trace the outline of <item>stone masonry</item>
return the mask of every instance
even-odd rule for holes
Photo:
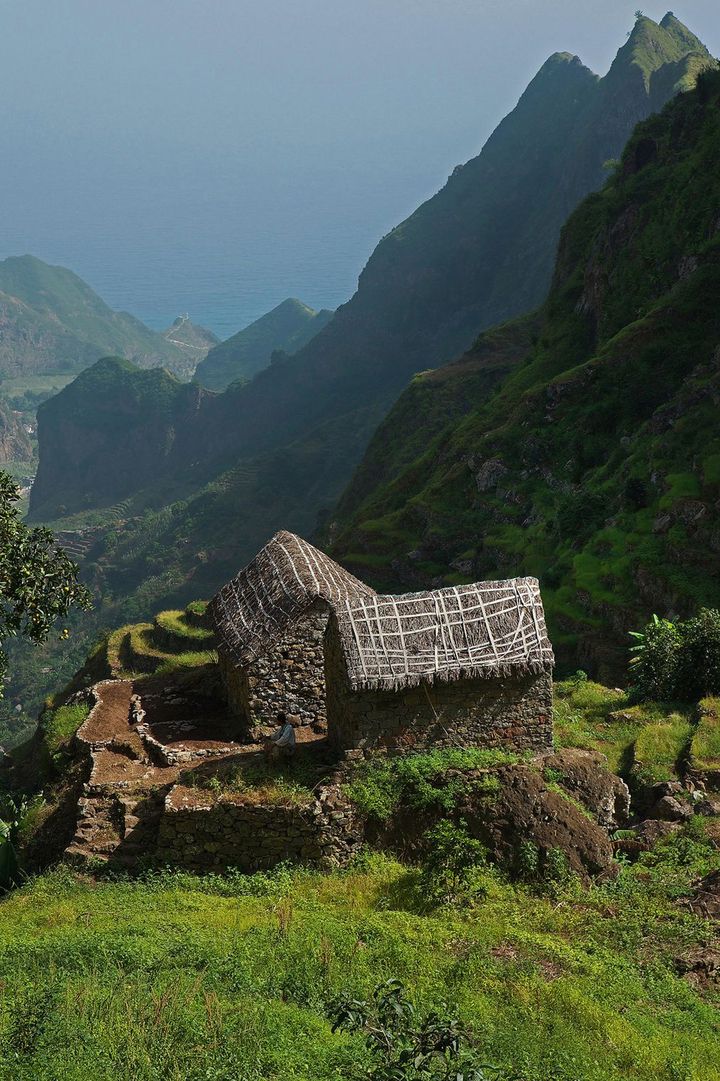
[[[325,638],[328,738],[339,751],[366,751],[381,749],[396,753],[440,747],[470,747],[501,748],[517,751],[544,752],[552,748],[552,681],[550,673],[498,678],[483,678],[442,681],[394,690],[355,691],[350,686],[336,628],[331,619]]]
[[[293,625],[265,655],[254,662],[246,669],[237,669],[227,657],[220,655],[221,672],[230,706],[245,728],[274,725],[278,711],[297,716],[301,725],[325,725],[326,721],[323,639],[328,619],[327,605],[318,604],[298,623]]]
[[[269,869],[284,861],[312,864],[327,868],[344,865],[364,841],[363,823],[336,787],[322,788],[317,798],[304,804],[258,804],[240,796],[227,795],[217,799],[207,794],[207,801],[198,803],[196,792],[178,786],[167,796],[158,836],[157,856],[162,861],[196,871],[222,871],[232,867],[246,873]]]

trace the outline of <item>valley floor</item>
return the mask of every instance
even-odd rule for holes
[[[417,871],[374,854],[346,871],[328,875],[282,869],[271,875],[214,877],[152,872],[140,879],[82,877],[63,867],[31,881],[0,903],[0,1081],[324,1081],[362,1077],[368,1054],[360,1037],[332,1033],[327,1005],[340,990],[365,998],[379,981],[399,977],[420,1007],[446,1003],[471,1025],[480,1061],[498,1067],[486,1075],[508,1081],[712,1081],[720,1079],[720,998],[713,980],[716,928],[692,899],[694,883],[720,866],[720,853],[696,822],[622,870],[617,880],[585,890],[571,881],[537,892],[509,883],[493,870],[478,871],[473,898],[462,907],[427,908]]]

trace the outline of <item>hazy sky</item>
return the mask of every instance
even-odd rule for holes
[[[0,255],[28,251],[74,267],[117,306],[124,306],[156,324],[183,308],[228,332],[292,292],[315,304],[336,304],[352,291],[356,277],[376,240],[442,184],[454,165],[473,156],[549,54],[560,49],[575,52],[593,69],[603,74],[633,23],[634,0],[261,0],[0,0],[0,80],[3,97],[1,195],[5,225]],[[720,54],[719,0],[685,0],[675,13]],[[652,3],[645,13],[659,20],[667,9]]]

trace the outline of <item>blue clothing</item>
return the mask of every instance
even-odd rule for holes
[[[288,722],[278,728],[274,734],[269,738],[279,747],[283,747],[294,748],[296,743],[296,737],[293,725]]]

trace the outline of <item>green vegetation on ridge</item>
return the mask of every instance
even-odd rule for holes
[[[247,380],[270,363],[273,353],[280,351],[289,355],[293,354],[314,337],[333,318],[333,312],[326,310],[316,311],[297,299],[288,299],[250,325],[214,347],[200,363],[195,371],[195,381],[212,390],[221,391],[238,380]]]
[[[103,355],[118,354],[131,358],[144,367],[164,365],[182,375],[190,375],[196,360],[127,313],[113,311],[73,272],[63,267],[51,266],[32,256],[8,257],[0,263],[0,310],[3,320],[3,335],[0,344],[0,374],[14,376],[74,371],[87,367]]]
[[[631,628],[646,621],[653,610],[685,614],[720,601],[714,508],[720,491],[715,459],[720,451],[717,426],[720,259],[720,188],[715,164],[720,144],[720,75],[705,73],[696,92],[685,94],[638,128],[606,189],[583,202],[564,229],[553,285],[536,342],[525,362],[516,367],[490,398],[456,413],[441,434],[397,476],[371,490],[352,485],[343,498],[334,552],[341,562],[362,569],[371,565],[376,582],[393,587],[521,574],[540,576],[552,639],[562,664],[576,664],[578,643],[600,672],[617,679],[626,646],[613,640],[607,626]],[[423,418],[403,428],[412,446]],[[403,421],[403,398],[384,425]]]

